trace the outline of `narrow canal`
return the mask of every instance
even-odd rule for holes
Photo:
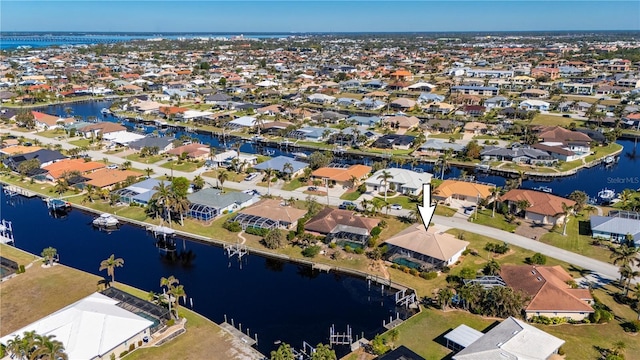
[[[104,272],[98,272],[99,262],[113,254],[124,259],[124,267],[115,269],[115,280],[148,291],[160,292],[160,278],[174,275],[184,285],[188,298],[193,300],[193,310],[218,323],[223,322],[225,315],[245,332],[249,329],[251,336],[258,335],[258,350],[267,355],[277,347],[276,342],[280,340],[301,349],[303,340],[311,344],[328,343],[329,329],[333,323],[337,331],[345,332],[347,324],[353,329],[353,334],[370,338],[384,330],[382,321],[399,312],[401,317],[406,316],[401,308],[396,308],[392,291],[382,291],[379,285],[370,287],[364,279],[333,273],[320,273],[301,265],[250,255],[240,264],[236,258],[229,261],[222,248],[190,240],[178,239],[176,257],[167,256],[156,248],[154,239],[142,228],[126,224],[112,233],[96,230],[90,225],[93,215],[74,209],[64,217],[53,217],[40,198],[27,199],[19,196],[9,199],[0,191],[3,218],[13,223],[17,247],[38,255],[44,247],[52,246],[58,250],[61,263],[91,273],[106,276]],[[339,346],[338,353],[345,354],[347,349]]]

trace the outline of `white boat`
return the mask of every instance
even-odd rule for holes
[[[544,186],[539,186],[532,189],[534,190],[541,191],[547,193],[551,193],[553,192],[552,188],[551,188]]]
[[[111,111],[107,108],[103,108],[102,107],[101,112],[103,115],[107,115],[111,114]]]
[[[605,201],[609,201],[613,199],[615,196],[616,195],[614,190],[608,189],[604,189],[598,192],[598,194],[597,194],[599,198]]]
[[[488,164],[476,164],[475,167],[477,170],[484,171],[489,171],[490,169],[490,165]]]
[[[164,236],[162,237],[172,236],[175,234],[175,230],[165,226],[158,225],[154,226],[151,226],[147,228],[147,230],[153,232],[155,236]]]
[[[98,217],[93,220],[93,225],[99,227],[115,227],[119,225],[119,220],[112,215],[111,214],[103,213]]]
[[[5,244],[14,244],[14,239],[12,226],[11,222],[10,222],[3,219],[0,222],[0,243]]]
[[[604,160],[605,164],[611,164],[615,161],[615,157],[611,156],[606,156]]]
[[[308,157],[305,153],[297,152],[296,153],[292,153],[292,156],[293,154],[295,158],[302,159],[306,159]]]

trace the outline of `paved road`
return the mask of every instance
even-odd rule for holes
[[[435,224],[451,228],[457,228],[493,238],[514,245],[546,255],[595,272],[600,276],[607,279],[615,279],[619,277],[617,267],[611,264],[596,260],[515,234],[489,227],[468,222],[465,218],[436,216],[432,219]],[[0,129],[0,133],[10,134],[38,140],[44,144],[61,144],[64,149],[76,147],[66,142],[40,136],[33,133],[26,133],[4,129]],[[251,182],[237,182],[225,181],[225,187],[237,190],[247,190],[251,189],[258,190],[263,194],[267,193],[267,188],[259,187]],[[107,155],[98,151],[88,151],[87,154],[96,160],[107,159],[112,163],[121,164],[128,160],[112,155]],[[270,193],[287,199],[292,197],[300,199],[304,199],[308,196],[301,191],[288,191],[272,188]],[[147,167],[153,169],[155,175],[171,175],[172,171],[154,164],[134,163],[134,167],[143,169]],[[173,170],[173,175],[191,178],[203,171],[201,169],[191,173]],[[330,195],[327,202],[331,205],[336,206],[343,202],[339,197]],[[405,210],[390,210],[388,214],[397,216],[408,215],[409,211]],[[206,182],[213,185],[218,183],[216,178],[203,177]],[[317,200],[323,204],[327,203],[326,196],[319,196]]]

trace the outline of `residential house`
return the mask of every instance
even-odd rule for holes
[[[526,319],[529,319],[534,316],[559,317],[580,321],[588,317],[594,310],[591,305],[595,302],[588,288],[572,288],[570,284],[574,279],[561,266],[517,265],[503,265],[499,274],[507,286],[517,291],[521,291],[530,299],[524,310]]]
[[[18,171],[20,164],[25,161],[33,159],[37,159],[40,164],[40,169],[53,163],[68,158],[60,153],[61,152],[45,149],[40,149],[33,152],[18,154],[8,157],[2,162],[13,171]]]
[[[562,83],[559,85],[565,95],[566,94],[591,95],[593,95],[594,91],[594,84],[574,83]]]
[[[377,148],[386,149],[404,149],[406,150],[410,148],[416,138],[413,136],[407,135],[387,134],[380,137],[373,142],[372,146]]]
[[[243,231],[248,228],[273,229],[278,228],[288,230],[296,228],[298,220],[306,215],[307,210],[298,209],[291,206],[285,206],[281,200],[273,199],[265,199],[247,208],[240,210],[237,216],[232,220],[241,224]]]
[[[510,107],[513,105],[513,101],[511,99],[501,96],[496,96],[485,100],[484,105],[487,108],[485,109],[502,108]]]
[[[638,212],[624,211],[619,210],[609,212],[608,216],[591,216],[590,221],[590,225],[593,238],[597,238],[604,239],[619,243],[626,241],[626,236],[631,236],[632,239],[636,247],[640,247],[640,213]]]
[[[511,161],[517,163],[522,163],[542,165],[551,165],[558,160],[546,152],[538,149],[525,147],[518,147],[506,148],[494,146],[486,146],[481,152],[480,154],[483,160],[502,161]]]
[[[336,99],[336,98],[332,96],[319,93],[314,93],[316,94],[308,95],[307,100],[311,103],[325,105],[333,103]]]
[[[61,128],[68,124],[72,123],[76,121],[73,117],[67,118],[63,118],[43,113],[36,111],[31,111],[34,118],[35,123],[35,127],[40,130],[47,130],[52,129]]]
[[[464,113],[469,116],[475,117],[479,117],[484,115],[486,111],[486,110],[485,106],[477,105],[467,105],[463,107],[463,109]]]
[[[411,99],[405,98],[398,98],[394,100],[388,105],[392,108],[403,110],[408,110],[414,108],[416,104],[416,101]]]
[[[452,143],[448,141],[441,139],[434,138],[430,138],[423,144],[417,149],[424,155],[431,156],[437,156],[442,154],[447,151],[451,151],[456,154],[463,152],[466,146],[458,143]]]
[[[521,97],[522,97],[530,99],[536,99],[546,98],[550,97],[548,91],[539,89],[528,89],[520,93]]]
[[[212,158],[210,156],[206,161],[206,165],[210,167],[228,167],[232,165],[234,161],[232,160],[238,158],[238,165],[244,168],[253,166],[257,164],[257,156],[250,154],[240,153],[234,150],[229,150],[224,152],[215,154]]]
[[[384,123],[389,125],[394,128],[404,130],[406,131],[415,127],[419,125],[420,119],[414,116],[405,116],[399,115],[397,116],[392,116],[384,118]]]
[[[426,360],[424,358],[403,345],[402,345],[378,357],[377,360]]]
[[[86,161],[83,159],[63,159],[43,167],[41,168],[47,171],[46,179],[53,182],[60,178],[66,177],[73,173],[76,173],[82,176],[82,175],[105,167],[105,163],[90,161]]]
[[[139,178],[142,174],[136,171],[117,169],[112,169],[104,168],[82,175],[88,179],[85,184],[91,185],[99,189],[109,189],[116,185],[125,181],[130,177]]]
[[[382,119],[380,117],[374,116],[352,116],[348,118],[347,117],[346,121],[355,123],[360,126],[363,126],[372,127],[380,123]]]
[[[431,103],[437,103],[442,102],[445,100],[445,96],[437,94],[431,93],[421,93],[417,100],[417,104],[423,105]]]
[[[280,173],[288,173],[292,178],[301,174],[308,165],[307,163],[302,162],[298,161],[293,158],[284,156],[279,156],[257,164],[254,169],[263,171],[269,169],[276,171]],[[290,164],[292,169],[288,170],[285,170],[285,164]]]
[[[166,153],[172,155],[180,157],[182,154],[186,153],[189,159],[198,160],[205,160],[210,154],[210,148],[208,145],[196,143],[179,146],[167,151]]]
[[[223,193],[220,189],[206,188],[187,195],[187,198],[190,203],[189,209],[187,213],[188,216],[198,220],[209,221],[224,213],[234,212],[242,208],[252,205],[258,201],[259,197],[242,192],[227,191]]]
[[[500,90],[496,87],[488,86],[480,86],[462,85],[457,86],[452,86],[449,91],[453,94],[477,95],[484,96],[497,96]]]
[[[107,134],[115,135],[127,132],[127,128],[121,124],[110,122],[101,122],[93,124],[78,128],[77,132],[86,138],[94,138],[103,137]]]
[[[541,128],[538,134],[538,138],[542,139],[542,144],[553,146],[561,146],[566,149],[578,153],[586,154],[590,152],[590,145],[593,140],[586,134],[576,131],[569,130],[559,126]]]
[[[477,202],[482,199],[488,199],[491,195],[491,189],[495,187],[490,185],[457,180],[447,179],[442,182],[432,193],[433,198],[438,201],[449,203],[453,199],[462,200],[476,203]]]
[[[377,192],[384,191],[384,180],[381,176],[385,170],[391,177],[387,179],[387,184],[388,188],[405,195],[412,195],[417,196],[421,194],[423,188],[423,184],[430,184],[433,175],[425,172],[419,173],[411,170],[399,168],[387,168],[389,169],[380,170],[375,173],[365,181],[367,187],[367,191],[372,192]]]
[[[487,124],[473,121],[465,123],[465,124],[463,128],[464,133],[469,134],[478,135],[482,134],[486,134],[488,130],[488,128]]]
[[[434,269],[440,269],[446,266],[450,266],[456,263],[469,244],[469,242],[457,239],[455,236],[442,232],[437,232],[432,226],[428,231],[421,222],[411,226],[396,235],[385,241],[385,243],[388,247],[388,251],[385,255],[388,261],[418,269],[424,271]]]
[[[337,129],[325,127],[303,127],[287,134],[287,137],[305,141],[314,141],[318,142],[330,137],[331,135],[339,132]]]
[[[155,193],[157,192],[154,188],[158,187],[163,182],[159,180],[150,178],[121,189],[116,190],[112,192],[119,196],[119,201],[124,203],[131,204],[147,205]],[[170,186],[170,183],[165,183],[165,186]]]
[[[496,326],[491,328],[486,334],[481,333],[462,324],[444,336],[447,341],[448,347],[456,349],[464,348],[452,357],[453,360],[515,359],[538,360],[551,360],[565,341],[549,334],[535,327],[513,317],[509,317]]]
[[[367,175],[371,172],[372,168],[369,166],[357,164],[358,165],[352,165],[348,167],[322,167],[312,172],[311,177],[315,179],[319,179],[323,181],[329,181],[330,184],[334,184],[346,187],[350,187],[354,186],[367,177]]]
[[[94,293],[1,338],[0,344],[7,346],[9,342],[29,331],[36,332],[40,335],[53,337],[64,344],[65,357],[70,360],[93,359],[104,359],[109,358],[110,354],[120,354],[130,349],[130,345],[149,340],[154,322],[136,313],[137,308],[132,309],[128,305],[124,305],[122,299],[114,299],[99,293]],[[135,298],[143,304],[147,304],[144,300]],[[148,303],[152,307],[155,305]]]
[[[380,220],[378,219],[359,216],[356,212],[348,210],[342,210],[329,207],[326,207],[309,220],[304,227],[305,231],[318,235],[322,235],[326,236],[326,242],[352,242],[361,245],[366,245],[371,236],[370,234],[372,229],[377,226]]]
[[[44,148],[37,146],[32,146],[18,145],[18,139],[3,139],[3,145],[7,145],[6,147],[0,148],[0,154],[11,156],[32,153],[40,150]],[[14,141],[14,145],[10,144]]]
[[[530,205],[524,209],[525,214],[524,218],[533,222],[541,224],[561,225],[565,220],[563,205],[568,206],[575,206],[575,201],[567,199],[547,193],[539,191],[524,189],[513,189],[498,198],[501,202],[506,203],[511,212],[516,213],[519,211],[518,206],[520,202],[525,202]]]
[[[530,72],[531,77],[538,79],[541,78],[547,78],[550,80],[555,80],[559,78],[560,76],[560,72],[558,68],[541,67],[537,67],[532,69],[531,70],[531,74]]]
[[[147,136],[143,138],[129,143],[128,146],[130,148],[138,151],[144,148],[157,148],[159,154],[164,153],[174,148],[173,142],[175,139],[171,137],[165,137]]]

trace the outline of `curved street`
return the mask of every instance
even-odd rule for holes
[[[445,228],[456,228],[475,233],[543,254],[594,272],[595,280],[599,277],[603,279],[612,280],[619,279],[618,267],[611,264],[584,256],[515,234],[498,229],[469,222],[465,218],[449,217],[434,215],[432,222]],[[146,164],[132,161],[134,167],[142,169],[151,168],[156,176],[163,175],[183,176],[191,179],[204,171],[200,169],[190,173],[167,169],[154,164]],[[1,128],[0,133],[33,139],[37,139],[43,144],[60,144],[64,150],[77,147],[69,143],[38,135],[34,133],[28,133]],[[259,190],[264,194],[267,190],[249,182],[239,182],[225,181],[225,187],[237,190]],[[87,151],[88,155],[95,160],[99,161],[106,158],[109,162],[121,164],[129,160],[113,155],[105,154],[99,151]],[[269,192],[273,195],[282,197],[286,199],[291,198],[303,199],[308,196],[302,191],[287,191],[279,189],[271,188]],[[344,202],[338,196],[318,196],[319,203],[336,206]],[[397,216],[408,215],[410,210],[390,210],[388,214]],[[203,176],[204,180],[211,185],[217,184],[217,179]]]

